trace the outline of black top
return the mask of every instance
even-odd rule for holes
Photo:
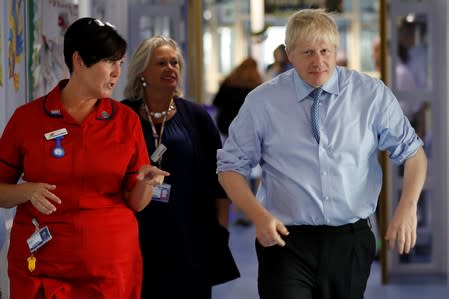
[[[207,112],[197,104],[181,98],[174,98],[177,112],[165,125],[162,142],[168,148],[162,157],[161,168],[171,173],[164,182],[171,185],[169,203],[152,202],[142,211],[136,214],[139,224],[141,248],[144,261],[144,272],[143,293],[142,298],[161,295],[164,298],[194,298],[204,284],[208,286],[237,278],[239,274],[228,246],[229,234],[226,229],[220,226],[216,214],[215,199],[227,197],[219,184],[216,172],[216,150],[221,147],[220,137],[213,121]],[[149,155],[154,151],[155,147],[151,126],[147,120],[140,117]],[[134,101],[124,100],[123,103],[129,106],[135,111],[139,111],[142,101]]]

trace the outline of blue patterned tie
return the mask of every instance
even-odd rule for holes
[[[313,103],[311,109],[312,130],[314,136],[318,144],[319,144],[320,139],[319,126],[319,98],[321,95],[323,91],[321,88],[315,88],[310,94],[310,95],[313,99]]]

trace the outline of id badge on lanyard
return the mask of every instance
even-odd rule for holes
[[[155,186],[153,188],[152,200],[155,201],[164,203],[168,203],[169,201],[171,186],[170,184],[163,184]]]
[[[148,107],[144,101],[144,108],[146,112],[149,121],[151,125],[154,141],[155,147],[155,151],[151,154],[150,158],[154,163],[158,163],[159,168],[161,168],[161,164],[163,155],[166,152],[167,148],[162,142],[162,137],[164,130],[167,117],[166,113],[162,122],[160,134],[157,133],[156,128],[152,120]],[[168,203],[170,197],[171,185],[164,183],[164,184],[153,186],[152,201],[155,201],[163,203]],[[172,102],[169,104],[172,105]]]
[[[31,254],[27,259],[28,269],[31,273],[35,270],[36,266],[36,258],[34,255],[35,252],[50,241],[52,238],[52,236],[48,227],[49,226],[45,226],[40,229],[39,224],[35,218],[31,219],[35,227],[35,231],[27,240],[27,244]]]

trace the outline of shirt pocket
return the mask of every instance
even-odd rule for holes
[[[62,138],[60,141],[59,156],[55,155],[55,148],[57,147],[57,143],[55,139],[49,140],[43,138],[35,142],[30,142],[25,151],[24,156],[24,179],[31,182],[42,182],[54,184],[63,180],[72,175],[73,165],[73,149],[74,151],[73,142],[68,138]]]

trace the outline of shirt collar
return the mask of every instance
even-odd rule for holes
[[[300,78],[296,71],[294,73],[294,83],[297,95],[298,102],[300,102],[307,98],[311,92],[315,88],[304,81]],[[331,94],[338,95],[340,91],[339,90],[338,78],[339,78],[340,67],[336,66],[336,67],[327,82],[320,87],[327,93]]]
[[[49,117],[56,118],[64,118],[64,109],[61,102],[61,91],[66,85],[68,81],[67,79],[59,82],[57,86],[47,94],[44,98],[44,106],[43,104],[44,111]],[[107,120],[111,120],[115,115],[116,108],[115,107],[116,103],[111,99],[107,98],[103,98],[98,100],[95,106],[95,111],[96,115],[95,119],[100,121]]]

